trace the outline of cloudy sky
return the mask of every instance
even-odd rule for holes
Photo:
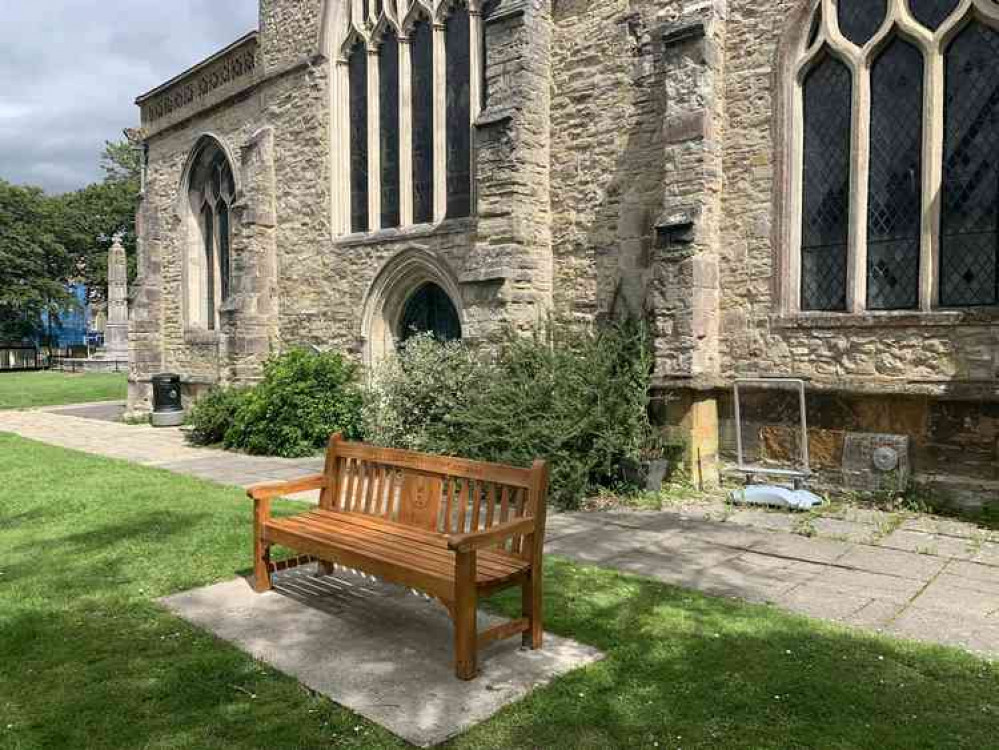
[[[257,27],[257,0],[0,0],[0,178],[14,183],[39,185],[52,193],[76,189],[102,177],[97,163],[105,141],[119,139],[123,128],[138,125],[138,112],[133,99]]]

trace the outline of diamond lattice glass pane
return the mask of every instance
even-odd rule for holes
[[[803,217],[801,262],[802,310],[844,310],[846,306],[846,281],[849,196],[852,83],[850,72],[844,64],[829,55],[809,73],[804,85]]]
[[[434,187],[434,137],[433,80],[433,42],[431,25],[428,21],[422,20],[414,24],[410,37],[411,41],[412,108],[413,118],[412,130],[413,136],[412,152],[413,158],[413,199],[414,221],[418,223],[430,223],[433,219]]]
[[[469,217],[472,211],[471,200],[471,116],[470,87],[471,79],[470,20],[467,8],[459,7],[448,17],[446,29],[446,81],[447,187],[447,217]]]
[[[999,303],[998,273],[999,261],[999,115],[999,33],[975,21],[958,36],[947,51],[945,75],[945,139],[942,193],[942,224],[940,258],[940,303],[947,306],[991,305]]]
[[[920,257],[923,79],[924,59],[918,48],[896,38],[876,60],[871,70],[871,103],[868,232],[868,308],[873,309],[911,309],[918,305],[919,261]]]
[[[858,46],[863,46],[872,38],[881,26],[885,19],[887,10],[887,0],[839,0],[838,7],[838,18],[840,30],[845,37]]]
[[[202,211],[202,227],[204,243],[205,265],[205,293],[208,329],[215,330],[215,269],[214,246],[214,217],[211,206],[206,204]]]
[[[222,301],[228,300],[231,293],[231,271],[230,248],[230,219],[229,208],[223,203],[218,208],[218,232],[219,254],[220,289]]]
[[[399,93],[399,44],[396,34],[391,30],[385,34],[380,46],[379,61],[379,93],[381,192],[381,228],[399,227],[400,222],[400,182]]]
[[[929,29],[936,31],[958,6],[960,0],[910,0],[910,8],[914,17],[923,25]]]
[[[367,64],[367,52],[363,43],[357,43],[351,52],[348,63],[350,92],[349,97],[351,185],[351,228],[354,233],[368,231],[370,224],[368,200],[368,163]]]

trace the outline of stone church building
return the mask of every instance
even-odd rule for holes
[[[177,371],[190,398],[214,384],[253,382],[268,354],[296,345],[342,349],[370,363],[387,354],[412,327],[476,341],[509,324],[529,326],[554,309],[584,321],[628,312],[645,317],[654,333],[657,392],[670,395],[656,415],[686,440],[706,475],[733,443],[732,383],[740,375],[807,378],[813,467],[841,479],[856,470],[857,445],[886,440],[902,448],[899,467],[937,488],[984,500],[999,495],[999,4],[986,0],[260,0],[260,28],[138,99],[146,167],[139,217],[140,267],[130,321],[132,411],[149,410],[152,374]],[[778,454],[782,425],[767,425],[765,408],[750,442]]]

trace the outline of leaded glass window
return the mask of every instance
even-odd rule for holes
[[[231,292],[230,285],[230,235],[229,208],[227,204],[223,203],[218,206],[218,232],[219,254],[219,264],[221,271],[221,282],[220,287],[221,297],[224,301],[229,298]]]
[[[801,259],[801,307],[806,310],[844,310],[846,306],[847,247],[849,227],[849,196],[852,83],[849,68],[828,54],[809,74],[804,85],[803,209]]]
[[[413,199],[414,221],[418,223],[428,223],[433,220],[434,198],[434,108],[433,40],[431,24],[423,19],[414,24],[411,34],[411,56],[413,132]]]
[[[449,341],[460,339],[462,334],[459,316],[454,304],[446,292],[438,285],[431,283],[425,283],[413,294],[406,303],[399,327],[399,340],[403,342],[419,334],[430,333],[440,341]]]
[[[958,6],[960,0],[909,0],[912,14],[924,27],[936,31]]]
[[[446,31],[446,76],[447,82],[446,99],[447,169],[447,217],[468,217],[471,213],[471,176],[470,27],[469,15],[466,8],[457,8],[448,19]]]
[[[215,330],[215,300],[214,296],[215,282],[214,230],[214,218],[211,206],[207,202],[202,209],[202,229],[205,259],[207,292],[206,296],[207,310],[207,326],[209,330]]]
[[[335,47],[338,54],[332,89],[338,103],[334,136],[344,147],[336,150],[333,166],[342,190],[333,198],[334,224],[338,232],[363,232],[470,216],[473,211],[473,121],[481,104],[484,81],[483,59],[485,43],[482,17],[496,6],[496,0],[423,0],[405,5],[370,0],[363,8],[360,2],[345,4],[347,18]]]
[[[400,178],[399,155],[399,47],[398,40],[394,32],[390,30],[386,33],[381,42],[379,59],[380,117],[381,214],[381,228],[399,227],[400,222],[400,203],[399,184]]]
[[[193,213],[196,218],[199,232],[198,256],[188,269],[188,307],[190,324],[214,330],[217,326],[217,314],[220,304],[228,299],[231,293],[231,208],[235,195],[235,181],[230,164],[224,152],[214,141],[207,140],[198,148],[191,171],[189,193]]]
[[[787,215],[800,228],[800,243],[788,248],[788,276],[801,286],[782,285],[784,310],[868,312],[999,305],[999,20],[982,11],[981,3],[956,0],[830,0],[814,4],[811,17],[799,19],[794,38],[799,55],[786,91],[796,99],[785,109],[793,135],[782,147],[799,193],[789,204],[801,212]],[[853,44],[842,46],[835,43],[837,28]],[[917,25],[936,33],[936,38],[911,32]],[[944,76],[927,76],[933,69],[943,69]],[[854,88],[870,93],[859,100]],[[784,226],[781,234],[791,236],[791,226]],[[851,132],[858,123],[863,132]]]
[[[942,231],[940,255],[940,302],[946,306],[999,305],[999,275],[996,270],[999,263],[999,162],[999,32],[974,20],[963,30],[946,51],[945,74],[945,131],[942,197]]]
[[[918,306],[921,226],[923,71],[923,56],[917,48],[900,39],[895,39],[876,60],[871,70],[871,103],[868,232],[868,308],[873,309],[910,309]]]
[[[348,59],[349,76],[350,168],[351,202],[351,232],[368,232],[370,225],[369,209],[368,146],[367,52],[364,43],[356,43]]]
[[[838,17],[840,30],[847,39],[859,46],[866,44],[875,34],[881,26],[885,19],[887,11],[887,0],[841,0],[838,5]]]

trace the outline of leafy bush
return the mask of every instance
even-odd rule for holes
[[[234,422],[238,411],[245,402],[247,393],[245,389],[222,387],[212,390],[197,401],[192,408],[188,416],[187,439],[195,445],[214,445],[223,443],[226,433]]]
[[[442,343],[427,334],[410,338],[398,356],[388,358],[375,368],[364,395],[363,430],[366,440],[375,444],[425,452],[443,452],[461,442],[461,435],[452,434],[449,416],[467,407],[474,395],[489,378],[489,363],[461,342]]]
[[[622,461],[639,459],[651,433],[647,413],[651,366],[647,335],[639,323],[622,323],[589,330],[554,323],[531,337],[508,336],[490,356],[472,354],[461,343],[439,344],[424,336],[407,345],[397,357],[377,367],[366,397],[365,427],[368,440],[382,444],[526,466],[537,456],[551,461],[551,497],[561,507],[576,507],[590,489],[615,481]]]
[[[218,442],[219,435],[227,448],[244,450],[252,454],[297,457],[313,455],[327,444],[330,435],[340,431],[349,439],[360,437],[361,392],[358,383],[359,368],[354,362],[337,353],[316,354],[302,350],[293,350],[269,361],[265,366],[264,380],[253,388],[241,390],[217,389],[202,399],[191,412],[191,441]]]

